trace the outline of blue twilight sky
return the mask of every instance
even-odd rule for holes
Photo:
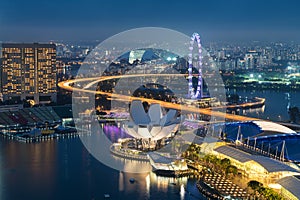
[[[182,1],[174,0],[170,1],[164,0],[1,0],[0,5],[0,41],[38,41],[61,40],[71,41],[88,40],[102,40],[114,34],[128,29],[146,26],[156,26],[174,29],[190,35],[194,32],[199,32],[203,38],[209,41],[258,40],[291,41],[291,40],[300,41],[300,0],[294,0],[186,0]]]

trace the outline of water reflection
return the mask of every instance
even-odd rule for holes
[[[264,113],[265,109],[265,105],[261,106],[263,107],[257,108],[243,109],[242,108],[243,115],[252,114],[256,114],[258,116]]]
[[[150,186],[151,180],[150,179],[150,175],[148,174],[145,179],[146,181],[146,186],[147,198],[150,198]]]
[[[4,199],[4,197],[3,190],[5,189],[3,183],[3,174],[2,174],[4,170],[3,167],[4,169],[3,165],[4,165],[2,157],[2,155],[0,152],[0,199]],[[2,152],[3,147],[2,149],[2,143],[0,143],[0,148]]]
[[[287,110],[291,107],[290,102],[290,93],[286,92],[288,93],[284,93],[286,94],[287,104]]]
[[[71,199],[75,200],[88,199],[103,199],[103,195],[107,193],[111,195],[111,199],[125,199],[123,200],[136,199],[203,199],[195,187],[195,180],[184,178],[170,178],[160,177],[151,172],[141,174],[120,172],[107,167],[103,165],[89,154],[82,144],[79,138],[64,139],[28,144],[12,141],[5,140],[0,137],[0,146],[2,151],[0,153],[0,190],[1,200],[20,199],[42,200],[63,199]],[[143,163],[126,161],[128,167],[130,166],[141,167]],[[193,198],[186,192],[182,189],[189,190],[198,197]],[[136,180],[133,184],[129,182],[130,177]]]
[[[175,193],[179,194],[180,198],[180,199],[184,199],[186,194],[185,189],[186,184],[187,186],[188,179],[187,177],[179,178],[174,178],[157,176],[156,174],[152,172],[148,173],[138,174],[119,172],[119,191],[123,191],[126,195],[139,191],[145,191],[145,194],[142,194],[142,196],[147,198],[148,200],[151,196],[151,190],[155,189],[155,191],[159,191],[166,194],[169,193]],[[130,182],[130,178],[134,178],[135,182]]]
[[[28,144],[15,142],[11,141],[9,145],[5,145],[1,153],[5,160],[4,166],[2,171],[9,171],[9,177],[6,181],[6,183],[13,184],[17,188],[24,188],[31,187],[22,184],[18,181],[20,177],[24,177],[28,180],[28,184],[33,185],[38,185],[43,184],[43,188],[41,188],[43,195],[52,196],[51,191],[46,188],[53,188],[55,181],[55,173],[56,169],[53,164],[57,158],[56,145],[54,141],[50,141],[39,143]],[[26,156],[27,152],[31,156],[29,157]],[[9,199],[10,194],[7,194]]]
[[[123,172],[120,171],[119,174],[119,191],[124,191],[124,177]]]
[[[235,90],[235,91],[239,96],[244,97],[248,97],[248,99],[256,97],[261,97],[266,99],[265,103],[265,107],[260,108],[262,109],[257,109],[241,110],[239,113],[246,116],[264,119],[267,119],[276,121],[281,120],[281,121],[285,121],[289,120],[288,109],[290,107],[296,106],[300,107],[300,101],[299,103],[300,95],[300,91],[283,92],[272,90],[261,91]]]
[[[185,195],[185,191],[184,186],[185,185],[181,184],[180,191],[180,196],[181,200],[184,200]]]

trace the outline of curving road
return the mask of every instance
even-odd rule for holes
[[[107,92],[91,90],[90,87],[95,84],[99,82],[104,81],[115,79],[125,78],[138,77],[154,76],[158,77],[163,76],[183,76],[183,74],[134,74],[130,75],[107,76],[87,78],[78,78],[73,80],[69,80],[58,83],[59,87],[70,91],[74,91],[88,93],[106,95],[111,98],[118,101],[124,101],[129,102],[133,100],[139,100],[147,102],[151,104],[158,103],[162,106],[168,108],[187,111],[189,112],[196,113],[213,116],[231,120],[238,121],[247,121],[262,120],[260,119],[243,116],[230,114],[212,110],[207,108],[198,108],[191,106],[183,105],[170,102],[167,102],[159,100],[151,99],[140,97],[136,97],[125,95]],[[89,82],[84,88],[80,88],[72,86],[73,84],[77,83]],[[247,107],[252,104],[255,105],[257,102],[247,103]]]

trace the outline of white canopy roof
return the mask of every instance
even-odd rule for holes
[[[253,123],[254,123],[260,127],[263,131],[269,131],[285,134],[295,134],[296,132],[289,128],[279,124],[273,122],[265,121],[253,121]]]

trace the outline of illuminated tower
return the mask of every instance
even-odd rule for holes
[[[56,102],[56,48],[55,44],[46,44],[32,43],[28,44],[22,43],[3,43],[2,46],[1,78],[1,91],[3,95],[3,100],[27,100],[31,99],[35,101],[36,104],[45,103]]]

